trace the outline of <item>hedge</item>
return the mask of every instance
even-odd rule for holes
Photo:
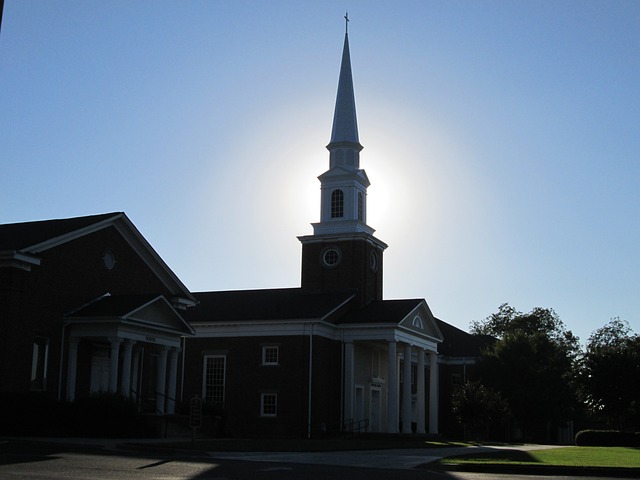
[[[575,444],[578,446],[612,446],[635,447],[640,446],[640,432],[633,433],[629,432],[624,432],[616,430],[582,430],[577,433],[575,437]]]

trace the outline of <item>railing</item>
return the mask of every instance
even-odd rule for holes
[[[343,426],[342,431],[347,434],[357,434],[364,433],[368,432],[369,428],[369,419],[353,420],[355,419],[348,419],[343,422]]]
[[[131,388],[130,391],[130,398],[134,399],[138,406],[138,413],[147,412],[151,412],[157,415],[165,415],[167,412],[157,408],[158,400],[159,397],[163,397],[165,401],[165,406],[167,400],[174,402],[174,413],[178,408],[178,401],[174,398],[160,392],[156,391],[154,399],[148,398],[143,398],[135,389]]]

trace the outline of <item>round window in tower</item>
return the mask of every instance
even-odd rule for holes
[[[340,262],[342,257],[341,252],[338,248],[330,247],[323,250],[321,257],[322,264],[326,267],[331,268],[337,266]]]
[[[370,267],[373,272],[376,272],[378,268],[378,259],[377,255],[375,251],[372,251],[370,255]]]

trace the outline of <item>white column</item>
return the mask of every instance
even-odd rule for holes
[[[388,392],[387,407],[387,433],[398,433],[399,414],[398,410],[399,404],[399,396],[397,356],[397,346],[395,341],[390,341],[388,345],[388,383],[387,388]]]
[[[403,397],[402,408],[402,433],[407,434],[412,433],[412,415],[411,406],[412,402],[411,387],[411,353],[412,349],[410,344],[404,344],[404,354],[403,377],[403,389],[402,393]]]
[[[176,397],[177,375],[177,371],[178,357],[179,349],[174,347],[170,349],[169,362],[169,376],[167,394],[168,395],[167,402],[167,414],[174,414],[175,412]]]
[[[417,396],[416,413],[417,411],[416,420],[417,426],[416,433],[421,434],[426,433],[425,422],[425,366],[425,350],[421,348],[417,348],[417,369],[416,378]]]
[[[121,379],[121,392],[123,396],[127,397],[131,397],[131,372],[132,350],[135,343],[133,340],[126,339],[124,342],[123,355],[123,361]]]
[[[112,337],[109,339],[111,344],[110,361],[110,369],[109,386],[109,390],[112,394],[117,392],[118,382],[119,350],[122,339],[117,337]]]
[[[79,338],[71,337],[69,339],[68,363],[67,368],[67,388],[66,397],[67,401],[74,401],[75,399],[77,368],[77,357]]]
[[[156,384],[156,414],[165,414],[166,385],[167,356],[169,347],[163,345],[161,348],[158,364]]]
[[[437,352],[429,352],[430,368],[430,375],[429,398],[430,405],[429,408],[429,434],[438,434],[438,407],[439,403],[438,380],[438,369]]]
[[[354,342],[345,342],[344,346],[345,358],[344,366],[345,370],[344,375],[344,418],[345,422],[352,420],[354,420],[354,391],[355,387],[354,380],[354,369],[355,361]]]

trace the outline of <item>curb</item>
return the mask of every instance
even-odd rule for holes
[[[207,452],[196,448],[186,447],[163,446],[162,444],[156,443],[148,443],[122,442],[115,445],[115,449],[122,451],[133,451],[142,452],[163,454],[184,455],[188,456],[199,455],[199,456],[208,454]]]
[[[436,465],[432,464],[426,464],[422,468],[428,467],[435,470],[461,472],[487,473],[504,474],[524,474],[558,476],[604,477],[625,478],[640,478],[640,468],[604,467],[586,467],[564,466],[536,465],[509,465],[491,464],[487,465],[477,464],[465,464],[441,463]]]

